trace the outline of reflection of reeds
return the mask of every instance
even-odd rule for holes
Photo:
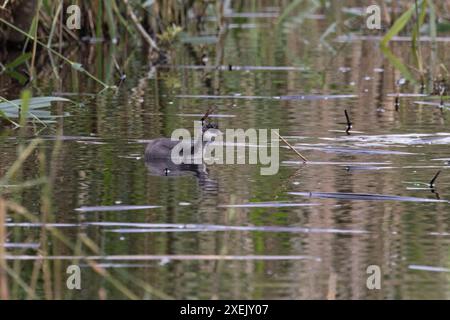
[[[79,255],[88,266],[92,270],[126,298],[131,299],[137,299],[141,296],[129,288],[127,282],[141,289],[147,296],[167,299],[171,298],[147,283],[130,275],[126,272],[122,272],[120,280],[97,263],[89,259],[83,252],[87,250],[97,256],[101,254],[100,248],[85,234],[79,234],[75,243],[55,227],[48,224],[55,221],[52,209],[53,182],[56,176],[55,170],[61,144],[59,139],[55,144],[50,161],[50,168],[47,168],[46,154],[42,151],[37,152],[39,167],[39,177],[31,184],[25,182],[21,183],[17,181],[21,169],[24,164],[36,151],[36,147],[42,143],[38,138],[27,145],[19,148],[21,151],[16,160],[0,180],[0,298],[5,299],[9,298],[16,299],[24,297],[31,299],[62,299],[68,291],[65,282],[66,275],[63,261],[44,259],[48,256],[60,255],[68,250],[75,255]],[[7,254],[5,249],[6,229],[5,224],[6,212],[10,212],[10,216],[19,221],[24,220],[29,222],[41,224],[38,254],[45,258],[35,260],[30,274],[22,265],[20,260],[13,260],[11,268],[5,258]],[[14,194],[14,190],[20,190],[30,185],[35,187],[38,180],[41,186],[40,215],[35,215],[30,212],[18,202],[19,198],[15,201],[3,199],[2,194]],[[12,191],[5,187],[12,182],[16,185]],[[23,234],[15,234],[18,238],[23,239]],[[79,260],[71,262],[79,265]],[[39,296],[42,291],[45,296]]]

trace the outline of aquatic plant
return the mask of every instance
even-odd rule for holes
[[[16,48],[22,45],[22,54],[9,63],[0,66],[0,72],[11,76],[22,84],[36,79],[36,62],[40,49],[46,49],[56,77],[58,79],[58,58],[69,65],[75,70],[91,78],[105,89],[115,88],[114,83],[109,83],[91,73],[79,62],[70,60],[64,53],[64,49],[73,44],[77,46],[86,43],[108,42],[116,44],[122,41],[130,41],[147,45],[152,53],[150,55],[152,61],[158,61],[164,57],[169,46],[173,43],[180,31],[187,26],[187,11],[191,8],[200,24],[205,11],[211,4],[196,0],[181,4],[177,1],[115,1],[94,1],[80,0],[75,3],[83,14],[83,18],[80,22],[80,29],[70,29],[66,23],[67,15],[66,9],[73,4],[62,1],[36,0],[11,0],[1,12],[0,17],[0,42],[6,43],[8,48]],[[27,74],[18,71],[17,67],[26,63],[28,68]],[[158,42],[163,46],[164,50],[160,49]]]
[[[448,78],[448,72],[442,64],[433,60],[434,54],[430,55],[431,60],[427,63],[424,59],[421,43],[421,32],[426,22],[432,46],[432,50],[436,51],[436,44],[438,20],[436,5],[433,0],[415,0],[414,3],[410,3],[403,13],[399,17],[395,19],[392,25],[380,42],[381,48],[389,60],[402,72],[403,76],[412,82],[416,82],[416,78],[410,72],[416,72],[422,91],[426,88],[426,74],[432,75],[436,72],[440,73],[443,72],[446,74],[445,78]],[[388,46],[389,42],[403,30],[408,26],[410,26],[411,32],[411,54],[414,60],[414,66],[406,66],[403,62],[393,55]],[[432,79],[432,88],[437,81],[442,81],[442,79]],[[436,93],[433,89],[432,94]]]

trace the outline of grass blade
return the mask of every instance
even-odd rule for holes
[[[415,9],[415,5],[412,5],[409,9],[402,14],[395,22],[394,24],[389,30],[383,38],[380,43],[382,47],[383,47],[387,46],[388,42],[402,30],[410,20]]]

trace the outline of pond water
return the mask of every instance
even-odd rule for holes
[[[402,75],[385,56],[372,37],[328,37],[323,41],[319,40],[335,16],[327,13],[276,24],[281,11],[273,7],[257,8],[260,14],[246,15],[252,9],[244,7],[230,15],[228,31],[216,35],[213,21],[207,22],[205,31],[195,35],[183,36],[166,65],[149,68],[144,51],[120,42],[116,47],[101,43],[67,52],[72,60],[82,62],[91,73],[113,81],[118,78],[113,61],[114,56],[127,77],[118,90],[100,93],[95,83],[70,68],[61,69],[62,84],[58,84],[42,50],[34,96],[60,95],[77,103],[55,102],[49,110],[57,116],[47,127],[37,124],[21,138],[18,131],[3,130],[0,137],[0,175],[15,161],[17,145],[39,136],[43,141],[21,169],[20,179],[24,181],[39,178],[39,155],[42,150],[54,183],[45,196],[42,185],[15,191],[8,185],[9,197],[29,210],[38,219],[34,222],[12,212],[6,216],[8,264],[29,284],[37,261],[48,267],[48,277],[54,297],[79,299],[118,298],[261,299],[388,299],[449,298],[450,238],[450,142],[449,113],[433,104],[437,100],[406,93],[419,93],[419,85],[407,84],[401,88],[400,107],[395,108],[396,82]],[[262,176],[259,165],[209,165],[206,172],[164,176],[162,164],[145,164],[144,151],[148,140],[169,135],[177,128],[193,129],[194,123],[213,105],[215,109],[211,118],[222,129],[233,128],[280,129],[280,134],[310,161],[304,165],[293,151],[280,141],[280,170],[276,175]],[[66,266],[80,264],[82,277],[81,290],[66,290]],[[424,40],[423,49],[425,57],[433,55],[444,64],[448,64],[448,42],[438,42],[436,48]],[[369,265],[379,265],[381,273],[381,290],[369,290],[366,285]],[[392,41],[392,52],[408,63],[411,59],[409,41]],[[48,290],[45,281],[37,283],[37,296],[43,298]],[[348,136],[344,110],[348,111],[353,126]],[[74,246],[68,247],[49,229],[57,231]],[[11,284],[19,298],[27,293],[17,284]],[[19,90],[12,89],[3,94],[12,99],[18,97]],[[429,183],[440,169],[440,173],[431,189]],[[42,213],[49,204],[52,208],[45,218]]]

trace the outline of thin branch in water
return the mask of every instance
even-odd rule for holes
[[[347,110],[346,109],[344,110],[347,123],[347,127],[346,132],[347,135],[350,135],[350,131],[352,128],[352,123],[348,114]]]
[[[292,150],[306,163],[308,160],[299,152],[286,140],[280,135],[275,131],[273,131],[288,147]]]
[[[398,111],[399,111],[400,104],[399,101],[399,96],[398,94],[395,98],[395,110]]]
[[[434,188],[436,180],[440,174],[441,172],[441,170],[439,170],[432,179],[429,184],[430,188]]]

